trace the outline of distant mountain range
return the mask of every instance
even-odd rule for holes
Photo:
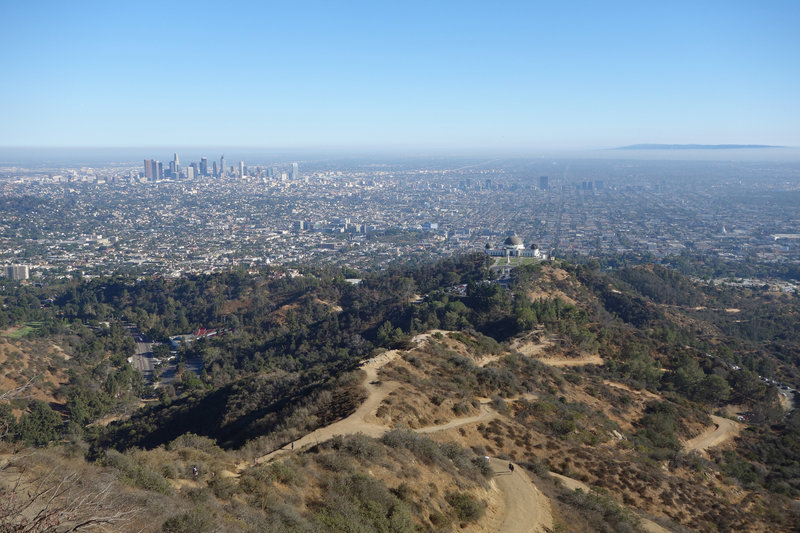
[[[712,150],[735,149],[756,149],[779,148],[784,148],[780,146],[748,144],[749,145],[731,144],[705,145],[704,144],[637,144],[614,148],[614,150]]]

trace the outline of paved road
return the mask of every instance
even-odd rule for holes
[[[138,369],[142,374],[145,380],[148,384],[152,384],[153,370],[155,362],[153,355],[152,348],[153,344],[150,342],[140,342],[136,341],[136,352],[133,358],[133,362],[134,368]],[[142,337],[138,337],[141,339],[146,340]]]
[[[165,366],[157,386],[163,386],[171,384],[176,379],[177,364],[173,362]],[[195,359],[191,359],[184,362],[184,372],[189,371],[199,376],[203,368],[203,364],[202,359],[197,358]]]

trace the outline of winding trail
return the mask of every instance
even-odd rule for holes
[[[656,400],[660,400],[663,398],[659,395],[651,392],[646,389],[634,389],[625,384],[604,379],[603,382],[606,385],[618,389],[623,390],[630,393]]]
[[[727,418],[712,415],[711,417],[714,422],[714,426],[709,428],[698,436],[686,442],[684,446],[686,451],[696,451],[704,454],[707,449],[721,444],[736,436],[742,429],[743,425]],[[590,487],[581,481],[551,472],[551,477],[560,480],[565,487],[571,490],[579,489],[590,492]],[[640,515],[643,529],[649,533],[671,533],[668,529]],[[612,386],[619,386],[620,384],[607,383]]]
[[[686,451],[695,451],[703,453],[709,448],[717,446],[733,438],[743,429],[741,424],[732,420],[713,415],[711,417],[715,425],[709,428],[698,436],[691,439],[685,443],[684,447]]]
[[[600,366],[604,364],[604,360],[598,355],[588,355],[583,357],[571,358],[544,358],[538,359],[539,362],[556,367],[575,367],[592,365],[596,365]]]
[[[490,420],[497,417],[497,412],[490,408],[488,404],[482,402],[480,406],[480,413],[474,416],[454,419],[447,423],[440,425],[429,426],[422,428],[415,429],[414,432],[422,434],[427,434],[447,430],[469,424]]]
[[[525,471],[516,464],[513,472],[509,470],[507,462],[499,459],[489,459],[495,474],[491,481],[491,490],[499,492],[495,514],[486,516],[480,530],[502,533],[544,533],[553,529],[553,521],[549,500],[535,485]],[[361,368],[365,371],[364,387],[367,393],[365,401],[348,417],[316,430],[295,441],[293,445],[276,450],[257,459],[257,463],[269,461],[330,439],[337,435],[346,435],[360,433],[377,438],[392,428],[380,424],[374,413],[385,398],[401,385],[396,381],[378,381],[378,370],[401,355],[397,350],[390,350],[362,364]],[[741,425],[731,420],[712,415],[715,425],[685,444],[685,450],[704,453],[706,449],[723,443],[736,435],[741,429]],[[454,419],[444,424],[424,427],[413,431],[424,435],[492,419],[498,416],[489,399],[481,398],[480,411],[477,415]],[[577,480],[551,472],[552,477],[560,480],[569,489],[591,490],[587,485]],[[571,366],[575,364],[602,364],[602,362],[577,359],[564,360],[562,365],[557,361],[543,359],[542,362],[556,366]],[[652,533],[670,533],[667,529],[641,516],[643,530]],[[418,344],[430,337],[432,332],[415,336],[412,341]],[[238,472],[250,466],[241,462],[237,467]],[[622,384],[606,382],[612,386],[628,389]],[[482,366],[493,360],[487,358],[477,363]],[[528,399],[536,399],[535,393],[522,396]]]
[[[485,530],[500,533],[543,533],[552,530],[553,522],[549,500],[535,485],[521,467],[516,467],[513,472],[509,471],[507,462],[497,459],[490,459],[495,474],[490,485],[499,492],[501,512],[495,514]],[[344,419],[314,431],[295,441],[293,445],[279,449],[256,459],[256,463],[268,462],[280,456],[298,451],[336,436],[360,433],[373,437],[380,437],[391,428],[377,423],[374,413],[385,398],[401,385],[395,381],[378,382],[378,370],[399,356],[399,351],[391,350],[363,363],[361,367],[366,375],[363,384],[367,391],[367,398],[356,411]],[[490,407],[490,399],[481,399],[479,415],[454,419],[444,424],[415,429],[417,433],[428,434],[496,418],[499,414]],[[416,336],[412,342],[419,343],[429,337],[430,333]],[[236,469],[240,472],[250,465],[241,462]],[[533,398],[537,395],[529,394],[525,398]]]
[[[504,503],[504,511],[494,518],[494,523],[488,524],[490,530],[500,533],[543,533],[553,529],[553,520],[548,498],[534,485],[529,476],[522,468],[515,464],[513,472],[509,470],[508,463],[499,459],[490,459],[490,463],[494,471],[492,485],[501,492]]]
[[[259,463],[272,460],[282,455],[290,453],[296,448],[301,449],[327,440],[337,435],[360,433],[373,437],[381,437],[389,428],[376,422],[374,414],[380,404],[388,395],[399,387],[400,383],[391,381],[387,382],[379,382],[377,373],[380,368],[397,358],[400,353],[396,350],[390,350],[362,364],[361,368],[365,371],[366,377],[362,384],[367,392],[366,400],[348,417],[313,431],[294,441],[293,445],[284,447],[257,458],[255,462]],[[240,469],[246,465],[242,464]]]

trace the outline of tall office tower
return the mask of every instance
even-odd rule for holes
[[[172,177],[177,177],[177,168],[175,164],[174,160],[169,162],[169,176]]]
[[[178,154],[176,153],[174,153],[173,162],[175,166],[176,170],[176,173],[179,172],[180,168],[180,164]]]
[[[153,160],[148,159],[144,159],[144,173],[145,177],[148,181],[153,179]]]
[[[291,179],[295,181],[298,177],[298,164],[299,163],[296,162],[292,163],[291,174]]]
[[[195,178],[195,170],[196,168],[194,163],[193,162],[190,166],[185,169],[186,171],[186,177],[189,181]]]
[[[225,159],[224,154],[223,154],[220,159],[220,177],[223,177],[226,173]]]
[[[154,171],[154,175],[159,179],[163,179],[164,178],[163,165],[160,161],[156,161],[155,163],[156,167]]]
[[[29,279],[29,265],[10,265],[5,268],[7,277],[13,280],[25,280]]]
[[[245,171],[244,162],[242,161],[240,161],[239,166],[239,176],[240,178],[244,178],[245,176]]]
[[[218,164],[215,160],[213,163],[212,161],[212,176],[217,177],[219,176]]]
[[[549,183],[548,176],[540,176],[539,181],[539,188],[542,190],[547,190],[549,187]]]
[[[201,158],[200,167],[200,174],[203,176],[208,176],[208,160],[205,156]]]

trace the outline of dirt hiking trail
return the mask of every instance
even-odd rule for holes
[[[686,451],[697,451],[703,453],[709,448],[717,446],[733,438],[743,429],[741,424],[732,420],[714,415],[711,416],[715,426],[709,428],[699,435],[687,441],[684,447]]]
[[[491,519],[489,524],[483,524],[490,531],[495,531],[499,533],[542,533],[553,530],[553,520],[548,498],[534,485],[529,476],[522,468],[515,464],[513,472],[509,470],[509,462],[498,459],[490,459],[490,464],[494,472],[494,476],[491,482],[492,486],[502,493],[503,510]]]
[[[490,524],[485,524],[486,519],[478,526],[478,530],[505,533],[543,533],[552,529],[553,522],[549,501],[536,487],[523,469],[516,467],[513,472],[509,470],[507,462],[497,459],[491,459],[491,465],[496,473],[490,484],[498,493],[494,507],[499,511],[488,517]],[[344,419],[314,431],[295,441],[293,445],[276,450],[257,459],[256,463],[267,462],[285,454],[289,454],[330,439],[337,435],[345,435],[359,433],[374,437],[380,437],[391,428],[376,423],[374,415],[380,403],[401,384],[392,381],[378,382],[378,370],[398,357],[399,351],[390,350],[361,365],[366,374],[363,384],[367,392],[367,398],[355,412]],[[490,406],[487,399],[481,402],[479,414],[471,417],[456,418],[445,424],[417,429],[416,433],[432,433],[491,419],[499,415]],[[428,338],[430,334],[415,336],[413,341],[418,344]],[[240,471],[250,466],[241,462],[236,469]]]
[[[370,420],[380,404],[389,394],[398,388],[400,384],[396,382],[378,382],[377,373],[381,367],[397,358],[399,353],[395,350],[385,352],[361,366],[366,375],[363,385],[367,393],[366,400],[349,416],[341,420],[311,432],[297,440],[291,445],[282,448],[260,457],[255,461],[259,463],[269,461],[287,453],[291,453],[294,448],[300,449],[323,442],[332,438],[336,435],[344,435],[360,433],[373,437],[381,437],[389,428]]]

